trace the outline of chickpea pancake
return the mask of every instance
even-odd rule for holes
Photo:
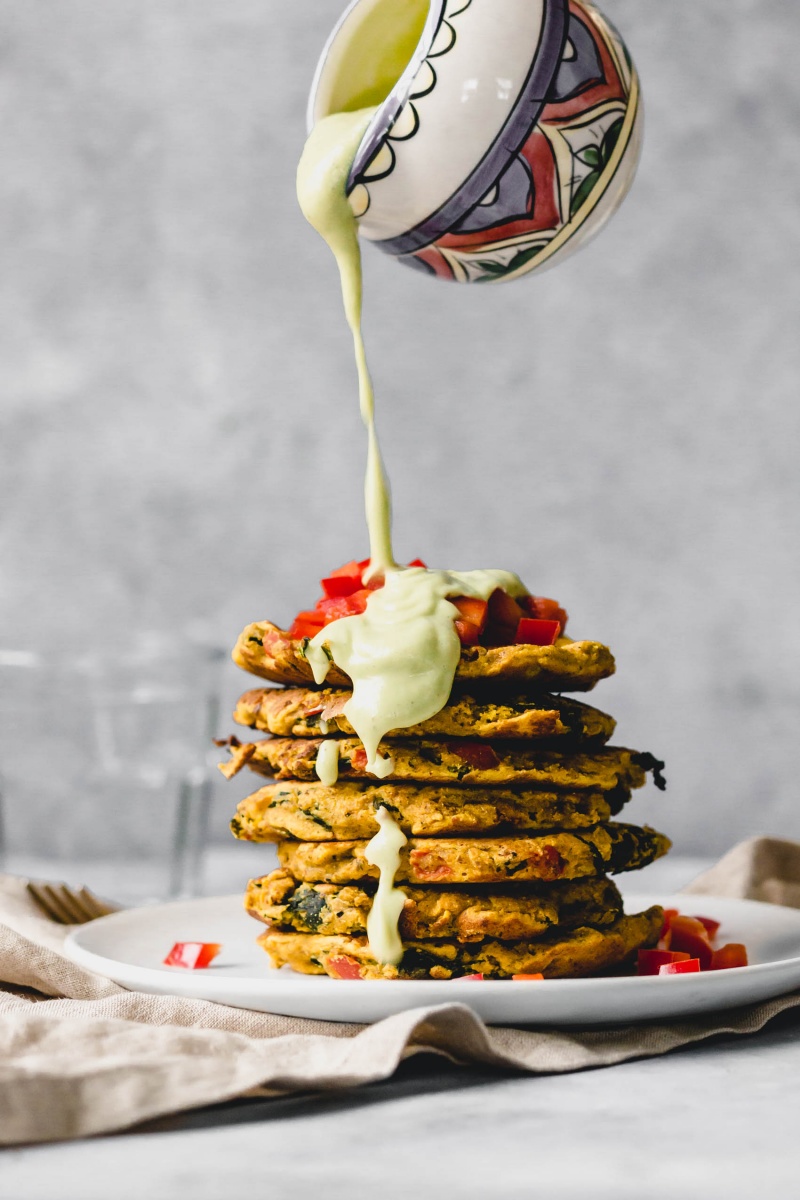
[[[389,737],[414,737],[437,736],[461,738],[537,739],[605,743],[613,734],[616,724],[613,718],[585,704],[548,695],[533,699],[513,695],[496,702],[464,693],[454,692],[445,708],[427,721],[409,728],[390,731]],[[321,690],[295,688],[291,689],[255,689],[244,694],[237,703],[233,718],[238,724],[279,736],[316,737],[329,733],[353,736],[355,731],[344,713],[345,706],[352,696],[350,691],[326,688]]]
[[[463,646],[456,674],[456,680],[492,680],[515,683],[520,686],[561,691],[586,691],[615,672],[614,657],[607,647],[599,643],[559,637],[552,646],[516,645],[493,647]],[[234,662],[244,670],[277,683],[293,685],[314,685],[313,674],[303,652],[308,639],[294,640],[289,633],[268,622],[257,622],[246,627],[240,636],[232,654]],[[333,687],[350,687],[349,676],[332,663],[326,681]]]
[[[275,842],[287,839],[316,842],[371,838],[377,830],[376,811],[384,806],[407,836],[438,836],[583,829],[607,822],[621,810],[630,793],[623,790],[613,793],[588,791],[571,794],[523,789],[487,789],[406,784],[368,784],[346,781],[332,786],[291,781],[265,786],[240,802],[230,828],[237,839],[258,842]]]
[[[621,893],[609,879],[550,885],[535,891],[530,887],[504,888],[490,892],[437,888],[404,888],[406,902],[400,917],[399,930],[404,941],[433,938],[449,938],[461,942],[477,942],[489,938],[505,941],[519,941],[539,936],[555,926],[563,929],[586,925],[598,927],[614,924],[623,913]],[[279,869],[264,877],[250,881],[245,898],[245,909],[255,918],[276,927],[305,934],[364,936],[375,890],[353,885],[313,884],[297,883],[287,871]]]
[[[553,833],[536,837],[483,838],[410,838],[400,851],[396,881],[423,884],[488,884],[531,881],[550,882],[588,878],[639,869],[665,854],[671,846],[669,839],[653,830],[614,822],[580,833]],[[299,882],[350,883],[379,878],[379,870],[366,857],[368,841],[283,842],[278,845],[278,862]]]
[[[656,784],[662,787],[661,764],[653,756],[618,747],[601,747],[585,753],[545,751],[527,744],[475,742],[464,739],[450,741],[423,739],[413,742],[383,740],[381,749],[393,757],[392,780],[434,784],[460,783],[468,786],[495,787],[527,785],[553,789],[614,791],[620,788],[637,788],[644,785],[648,771],[653,771]],[[326,739],[272,738],[244,745],[234,738],[226,742],[232,757],[219,768],[230,779],[246,766],[257,773],[278,779],[316,780],[317,757]],[[366,754],[358,738],[335,738],[338,754],[339,779],[369,779]]]
[[[371,953],[366,937],[308,934],[269,929],[257,939],[275,967],[288,966],[303,974],[327,974],[337,978],[432,978],[445,979],[478,972],[489,978],[509,978],[516,974],[542,974],[547,978],[576,978],[626,963],[638,949],[656,945],[663,922],[663,909],[656,906],[642,913],[623,916],[611,926],[600,929],[584,926],[565,934],[551,931],[549,935],[533,941],[504,942],[491,940],[474,945],[433,940],[414,940],[405,945],[403,958],[399,967],[380,965]]]

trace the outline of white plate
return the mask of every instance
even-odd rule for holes
[[[751,967],[671,977],[632,977],[537,981],[338,981],[322,976],[303,976],[286,969],[274,970],[255,940],[260,926],[243,912],[241,895],[176,902],[119,912],[76,929],[67,938],[66,953],[76,963],[133,990],[210,1000],[245,1009],[324,1020],[369,1023],[411,1008],[456,1001],[467,1005],[490,1024],[576,1025],[619,1023],[694,1015],[764,1000],[800,987],[800,911],[749,901],[686,895],[662,896],[626,895],[626,910],[632,913],[657,903],[722,921],[717,943],[744,942],[749,950]],[[163,967],[162,960],[176,941],[221,942],[223,951],[210,967],[199,971]]]

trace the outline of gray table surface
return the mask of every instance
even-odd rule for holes
[[[785,1014],[755,1038],[724,1038],[665,1057],[564,1076],[524,1077],[493,1070],[455,1068],[429,1056],[407,1063],[392,1080],[357,1091],[268,1101],[247,1101],[155,1122],[132,1133],[81,1142],[7,1150],[0,1157],[0,1200],[157,1200],[319,1196],[333,1200],[372,1195],[383,1198],[457,1196],[467,1200],[512,1194],[650,1200],[703,1197],[737,1200],[761,1194],[778,1200],[800,1196],[800,1152],[796,1140],[800,1093],[800,1013]],[[647,884],[667,891],[692,875],[698,864],[677,860],[659,874],[652,868]]]

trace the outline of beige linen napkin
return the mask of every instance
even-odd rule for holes
[[[64,930],[38,914],[19,879],[0,876],[0,1124],[0,1144],[59,1140],[119,1130],[148,1119],[249,1094],[276,1095],[293,1091],[344,1088],[390,1077],[402,1059],[424,1051],[440,1054],[458,1063],[481,1063],[537,1073],[566,1072],[660,1054],[722,1033],[753,1034],[779,1012],[800,1005],[800,992],[765,1003],[686,1021],[584,1032],[486,1027],[465,1005],[455,1003],[415,1009],[367,1027],[256,1014],[207,1002],[129,992],[71,963],[63,954]],[[753,898],[800,908],[800,844],[760,839],[741,844],[685,890],[693,893]]]

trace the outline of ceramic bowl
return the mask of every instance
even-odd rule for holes
[[[626,47],[610,23],[586,0],[353,0],[330,36],[319,62],[309,101],[308,128],[330,113],[378,106],[353,164],[348,187],[363,237],[402,262],[434,276],[460,282],[493,282],[513,279],[562,261],[599,231],[623,201],[632,183],[641,150],[642,114],[638,77]]]

